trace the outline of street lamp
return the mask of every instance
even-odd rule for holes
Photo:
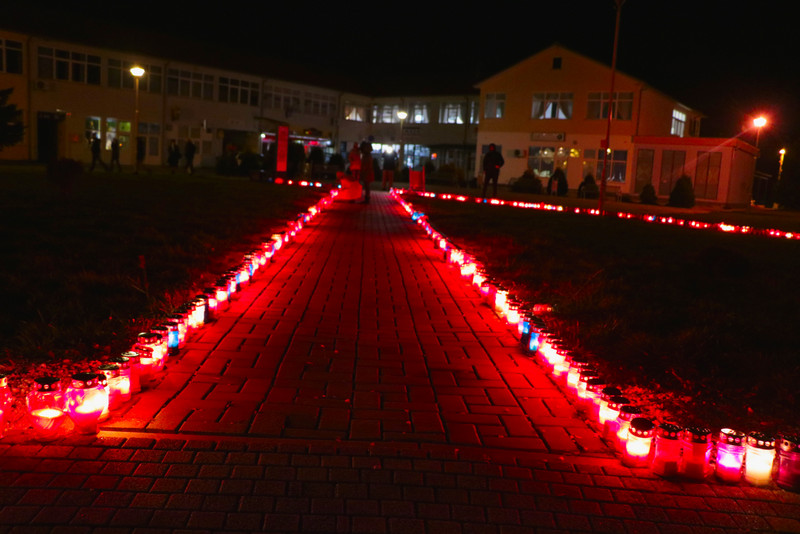
[[[132,135],[134,149],[135,173],[138,174],[139,168],[139,156],[138,152],[139,148],[138,136],[139,124],[139,79],[145,74],[145,70],[141,67],[137,65],[130,68],[130,72],[134,78],[135,86],[135,112],[134,125]]]
[[[400,144],[399,157],[401,164],[401,173],[402,171],[402,166],[405,165],[404,152],[403,127],[404,120],[407,118],[408,114],[406,111],[401,110],[397,112],[397,116],[400,120]]]
[[[753,126],[757,129],[756,138],[756,142],[755,146],[758,148],[760,133],[761,129],[767,124],[767,120],[764,116],[759,116],[753,120]]]

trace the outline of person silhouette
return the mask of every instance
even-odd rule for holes
[[[99,137],[95,133],[90,142],[90,147],[92,158],[91,165],[89,169],[90,172],[94,170],[96,164],[99,163],[107,171],[109,170],[108,166],[102,161],[101,156],[101,145]]]
[[[493,185],[493,198],[497,197],[497,185],[499,177],[499,170],[504,164],[504,160],[501,154],[496,149],[496,145],[493,143],[488,146],[488,152],[485,154],[483,163],[484,177],[483,191],[482,195],[485,199],[489,182],[491,181]]]

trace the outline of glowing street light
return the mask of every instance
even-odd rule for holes
[[[408,117],[408,113],[403,110],[397,111],[397,116],[400,121],[400,144],[399,157],[401,164],[401,173],[402,171],[402,165],[405,165],[404,152],[403,126],[404,121]]]
[[[145,70],[141,66],[136,65],[130,68],[130,74],[134,77],[135,85],[135,115],[133,133],[133,137],[132,135],[134,150],[135,171],[138,175],[139,167],[139,156],[138,152],[139,146],[138,140],[139,120],[139,79],[145,74]]]
[[[761,129],[767,124],[767,120],[764,116],[760,116],[753,119],[753,126],[757,129],[756,136],[756,148],[758,148],[760,133]]]

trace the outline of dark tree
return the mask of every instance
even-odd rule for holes
[[[0,90],[0,151],[5,147],[12,146],[22,141],[23,138],[24,128],[22,121],[22,111],[18,109],[15,104],[8,104],[9,98],[14,88]]]

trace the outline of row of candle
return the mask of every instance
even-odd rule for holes
[[[597,216],[611,215],[620,219],[633,220],[697,229],[714,230],[727,233],[745,234],[796,240],[800,238],[800,232],[795,232],[776,229],[768,229],[756,228],[745,225],[736,225],[722,222],[718,223],[712,223],[669,216],[659,216],[652,214],[637,214],[629,212],[608,212],[594,208],[569,207],[547,203],[533,202],[509,201],[443,193],[422,192],[409,190],[397,189],[397,194],[415,194],[423,197],[464,202],[483,203],[500,206],[509,206],[519,208]]]
[[[777,440],[759,433],[746,434],[725,428],[713,440],[711,430],[703,428],[683,428],[670,423],[657,424],[643,416],[643,410],[625,397],[622,390],[603,379],[588,358],[572,353],[556,335],[548,330],[542,317],[553,309],[546,305],[526,306],[513,297],[506,288],[490,279],[475,258],[461,249],[432,227],[424,214],[416,210],[398,194],[392,193],[417,224],[421,226],[433,241],[435,248],[442,251],[443,259],[455,267],[463,278],[477,289],[484,300],[509,326],[517,335],[526,351],[536,356],[539,363],[547,368],[552,380],[568,395],[585,418],[621,456],[623,464],[633,467],[649,467],[659,476],[703,480],[713,472],[720,481],[733,483],[743,479],[754,485],[768,484],[773,477],[780,487],[796,491],[800,490],[800,442],[796,436],[786,435]]]
[[[200,329],[226,308],[237,293],[242,290],[256,273],[274,259],[277,252],[290,243],[304,226],[331,204],[337,193],[335,189],[285,227],[275,231],[262,242],[261,246],[245,254],[241,263],[221,276],[214,285],[181,306],[161,323],[139,334],[131,349],[97,367],[96,371],[74,374],[65,388],[59,377],[45,376],[35,378],[33,387],[26,397],[28,420],[37,439],[47,442],[60,437],[67,427],[65,423],[70,419],[76,432],[83,434],[95,434],[99,423],[108,418],[111,412],[120,408],[132,399],[132,395],[150,387],[164,369],[167,359],[180,351],[193,331]],[[0,375],[0,438],[6,427],[5,418],[13,400],[5,375]]]

